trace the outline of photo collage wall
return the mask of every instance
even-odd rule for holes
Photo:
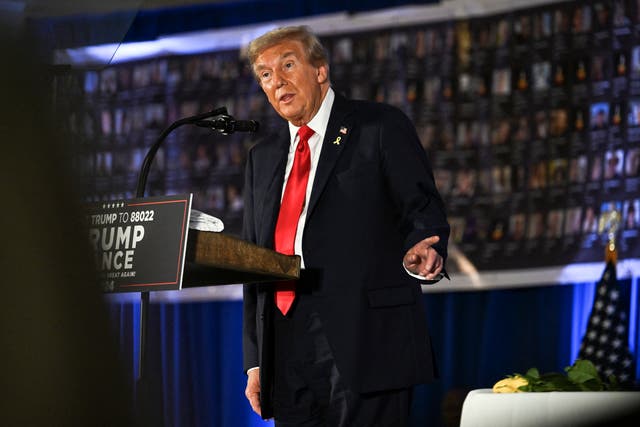
[[[330,72],[333,88],[349,97],[390,103],[402,109],[413,121],[434,168],[436,182],[445,202],[452,230],[451,240],[478,269],[492,270],[603,261],[606,236],[598,232],[598,223],[612,208],[620,212],[616,238],[620,260],[640,256],[640,0],[564,2],[497,15],[428,23],[421,25],[323,37],[331,59]],[[227,51],[188,56],[174,56],[112,66],[103,70],[78,72],[75,86],[66,84],[69,114],[65,121],[73,138],[76,164],[85,184],[88,201],[133,198],[139,166],[147,150],[164,128],[177,119],[225,106],[236,118],[258,120],[263,131],[283,125],[254,81],[242,51]],[[241,228],[243,169],[247,150],[265,133],[225,135],[191,126],[173,131],[158,154],[148,185],[148,194],[194,193],[194,207],[223,219],[228,233],[239,234]]]

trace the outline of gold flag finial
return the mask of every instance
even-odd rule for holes
[[[606,233],[608,239],[605,251],[605,261],[607,262],[611,261],[615,263],[617,259],[616,234],[620,224],[620,213],[612,204],[609,210],[603,211],[600,217],[598,225],[598,232],[601,234]]]

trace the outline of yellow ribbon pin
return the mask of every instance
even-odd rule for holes
[[[341,138],[339,135],[336,139],[336,140],[333,141],[333,144],[338,145],[340,145],[341,139]]]

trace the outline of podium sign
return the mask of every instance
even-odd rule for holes
[[[96,265],[104,292],[139,292],[161,290],[176,290],[181,289],[192,194],[182,195],[152,197],[95,203],[88,206],[87,219],[90,243],[95,253]]]

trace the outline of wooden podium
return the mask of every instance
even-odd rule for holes
[[[188,232],[184,269],[182,277],[182,288],[234,284],[239,284],[299,279],[301,260],[299,256],[284,255],[256,245],[233,236],[218,232],[202,231],[190,228]],[[147,351],[148,308],[150,303],[149,292],[141,292],[140,329],[140,351],[138,357],[138,383],[142,382],[145,374],[144,365],[145,355]]]
[[[300,257],[284,255],[268,249],[263,248],[235,237],[221,233],[189,229],[182,286],[186,287],[249,283],[298,279],[300,274]]]

